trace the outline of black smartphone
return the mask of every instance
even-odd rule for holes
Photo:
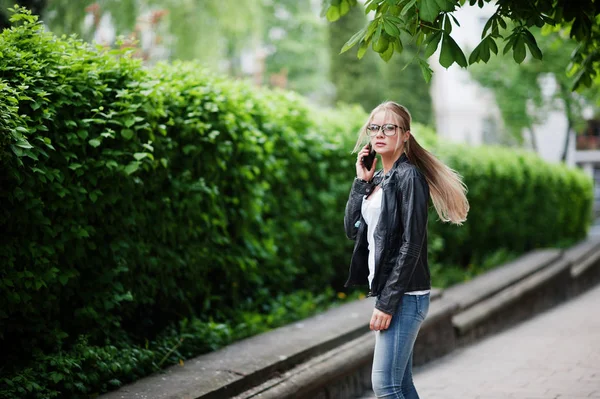
[[[367,170],[371,170],[373,163],[374,160],[376,156],[376,152],[375,151],[372,147],[370,143],[369,143],[368,147],[370,151],[368,156],[365,157],[364,156],[362,160],[364,165],[367,169]]]

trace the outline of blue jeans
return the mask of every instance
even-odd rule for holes
[[[419,399],[412,378],[412,368],[413,348],[419,330],[429,311],[430,295],[409,295],[405,294],[399,304],[398,308],[392,318],[389,328],[385,330],[377,331],[372,370],[372,385],[377,398],[410,399]]]

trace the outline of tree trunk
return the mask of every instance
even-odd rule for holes
[[[574,125],[571,95],[570,91],[564,84],[560,84],[559,86],[563,100],[565,109],[565,112],[568,124],[566,134],[563,151],[561,159],[564,162],[566,162],[567,155],[570,138],[570,132]]]
[[[570,117],[568,117],[568,126],[566,132],[566,136],[563,150],[562,154],[561,159],[562,162],[566,162],[567,155],[570,138],[570,133],[572,126],[572,122]]]
[[[532,127],[530,127],[526,130],[529,132],[531,141],[531,145],[534,152],[539,153],[538,150],[537,142],[534,131]]]

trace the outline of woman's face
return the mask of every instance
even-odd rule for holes
[[[369,125],[376,125],[381,127],[374,136],[369,137],[372,146],[379,155],[393,155],[402,153],[404,146],[404,141],[407,140],[410,134],[402,129],[402,123],[398,117],[392,112],[387,112],[382,110],[375,113]],[[387,136],[384,132],[384,129],[387,125]],[[374,134],[374,132],[369,132],[369,134]]]

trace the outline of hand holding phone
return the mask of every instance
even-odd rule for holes
[[[370,171],[373,165],[373,162],[376,156],[376,152],[375,151],[372,147],[370,143],[368,145],[369,151],[369,155],[362,158],[363,163],[366,169]]]

